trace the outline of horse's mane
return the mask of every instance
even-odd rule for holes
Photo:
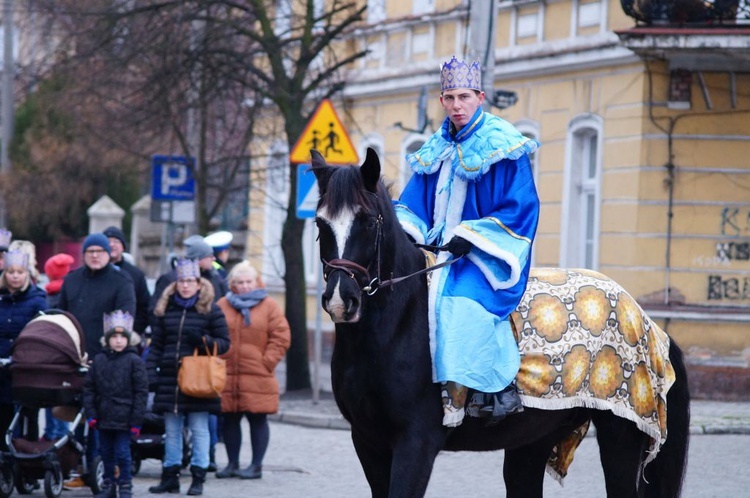
[[[379,199],[385,196],[389,199],[388,194],[382,181],[378,182],[378,193],[373,193],[366,189],[358,167],[354,166],[333,167],[328,165],[325,169],[330,170],[330,174],[325,193],[320,197],[318,209],[325,207],[333,216],[345,210],[355,211],[362,209],[371,214],[379,211]]]

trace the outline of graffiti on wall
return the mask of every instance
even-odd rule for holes
[[[707,285],[707,300],[728,300],[737,301],[750,299],[750,277],[725,276],[713,274],[708,276]],[[729,266],[731,262],[737,262],[750,261],[750,241],[721,241],[716,243],[716,250],[714,256],[698,257],[693,262],[698,266]],[[726,207],[721,210],[720,223],[720,231],[722,236],[729,237],[746,237],[750,232],[750,210],[737,207]]]
[[[707,300],[747,300],[750,296],[750,277],[726,277],[719,275],[710,275],[708,278],[708,291]]]

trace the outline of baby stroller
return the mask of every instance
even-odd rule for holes
[[[149,409],[145,414],[143,425],[140,434],[137,439],[131,440],[131,450],[132,474],[135,475],[139,472],[141,466],[142,460],[149,459],[154,459],[163,460],[165,448],[165,428],[163,416],[157,414],[150,410],[152,403],[153,393],[149,393]],[[183,426],[183,448],[182,467],[188,467],[192,454],[192,437],[188,428]]]
[[[99,456],[89,463],[85,445],[74,437],[74,432],[79,426],[83,429],[84,441],[88,440],[88,430],[82,405],[84,377],[88,369],[83,332],[77,320],[67,312],[51,310],[36,317],[26,325],[13,345],[10,367],[12,378],[11,386],[13,399],[19,406],[5,436],[8,451],[0,454],[0,498],[9,497],[14,487],[21,494],[29,494],[33,488],[28,485],[39,479],[44,479],[44,490],[47,497],[56,498],[62,493],[64,480],[70,476],[72,470],[82,467],[82,478],[95,494],[101,491],[103,480],[103,464]],[[68,433],[57,441],[29,441],[22,437],[13,438],[20,428],[23,410],[34,410],[52,407],[57,417],[71,421]]]

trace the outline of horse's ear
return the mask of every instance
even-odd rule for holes
[[[319,192],[322,194],[326,189],[332,171],[321,154],[316,149],[311,149],[310,153],[311,155],[312,170],[315,175],[318,182]]]
[[[378,156],[374,149],[368,147],[366,158],[360,170],[365,187],[372,192],[376,192],[378,182],[380,179],[380,164]]]

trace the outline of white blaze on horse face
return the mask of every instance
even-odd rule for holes
[[[330,216],[326,208],[324,208],[317,212],[317,216],[325,220],[330,227],[334,235],[336,241],[337,253],[337,258],[343,258],[343,252],[351,232],[351,229],[355,219],[356,212],[346,209],[340,211],[336,217]],[[346,309],[346,303],[341,297],[339,280],[328,303],[327,311],[335,323],[345,321],[344,316]]]

